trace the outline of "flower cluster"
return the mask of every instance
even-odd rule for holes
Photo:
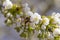
[[[44,16],[38,15],[40,14],[36,12],[32,12],[28,4],[27,3],[18,5],[14,4],[9,0],[7,0],[3,2],[2,12],[4,15],[6,19],[5,22],[7,25],[8,26],[12,26],[20,35],[20,36],[25,38],[31,36],[29,34],[34,34],[37,30],[38,32],[38,33],[37,37],[41,40],[60,40],[60,14],[58,13],[53,12],[51,16]],[[32,36],[33,36],[34,35],[32,35]]]

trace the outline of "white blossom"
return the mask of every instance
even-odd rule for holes
[[[60,17],[60,13],[57,13],[55,16],[59,18]]]
[[[26,16],[30,16],[33,15],[33,12],[29,10],[31,9],[28,7],[24,7],[23,9],[26,15]]]
[[[53,32],[54,36],[55,36],[60,34],[60,29],[58,28],[56,28]]]
[[[53,19],[52,17],[53,21],[52,23],[55,24],[60,24],[60,19],[56,17],[54,17]]]
[[[56,13],[54,12],[51,17],[53,21],[51,22],[54,24],[60,24],[60,14],[58,13]]]
[[[11,20],[9,19],[8,18],[7,23],[11,23]]]
[[[28,7],[28,3],[24,3],[26,4],[22,4],[23,7]]]
[[[26,3],[21,6],[23,6],[23,10],[26,16],[30,16],[33,15],[33,12],[31,11],[29,5],[28,7],[28,3]]]
[[[31,21],[37,24],[39,23],[39,20],[42,20],[40,15],[38,13],[34,13],[30,18],[30,22]]]
[[[54,12],[53,11],[52,16],[55,16],[56,14],[56,12]]]
[[[24,7],[23,9],[25,13],[31,10],[30,9],[29,7],[28,7]]]
[[[60,13],[53,12],[52,15],[52,17],[58,17],[59,18],[60,17]]]
[[[23,9],[25,13],[29,11],[30,11],[30,7],[28,7],[28,3],[26,3],[22,5],[23,7]]]
[[[42,34],[41,30],[40,29],[38,33],[41,34]]]
[[[11,16],[10,17],[14,16],[10,13],[7,13],[7,17]]]
[[[48,32],[47,36],[48,34],[48,39],[53,40],[54,39],[54,35],[53,37],[52,33]]]
[[[32,16],[33,14],[33,12],[29,11],[27,13],[26,11],[26,16]]]
[[[10,0],[5,0],[3,3],[3,7],[4,5],[5,9],[9,9],[12,8],[12,4],[13,5],[11,1]]]
[[[49,19],[46,17],[42,19],[43,25],[48,25],[49,23]]]
[[[47,26],[43,25],[42,24],[41,29],[45,30],[47,28],[45,27]]]

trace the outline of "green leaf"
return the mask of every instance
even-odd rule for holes
[[[32,33],[31,32],[33,31],[33,28],[32,27],[28,27],[28,32]]]
[[[22,37],[26,38],[28,36],[27,33],[23,32],[19,35]]]

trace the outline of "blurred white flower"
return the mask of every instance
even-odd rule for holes
[[[31,10],[30,9],[28,6],[28,3],[26,3],[22,5],[23,7],[23,9],[25,13]]]
[[[48,25],[49,23],[49,19],[46,17],[42,19],[43,25]]]
[[[41,30],[39,30],[39,34],[42,34]]]
[[[28,7],[24,7],[23,9],[25,13],[31,10],[30,9],[29,7]]]
[[[39,23],[39,20],[42,20],[40,15],[38,13],[34,13],[30,18],[30,22],[31,21],[37,24]]]
[[[55,16],[56,14],[56,12],[54,12],[53,11],[52,16]]]
[[[54,36],[59,35],[60,35],[60,29],[58,28],[56,28],[53,32],[53,34]]]
[[[53,19],[52,17],[53,21],[52,23],[55,24],[60,24],[60,19],[56,17],[54,17]]]
[[[52,15],[52,17],[56,17],[60,18],[60,13],[53,12]]]
[[[41,29],[45,30],[47,28],[45,27],[47,26],[43,25],[42,24]]]
[[[60,17],[60,13],[57,13],[55,16],[59,18]]]
[[[26,3],[22,5],[23,7],[23,11],[25,12],[26,16],[29,16],[33,15],[33,12],[31,11],[29,5],[28,7],[28,3]]]
[[[9,18],[7,21],[7,24],[11,23],[11,20]]]
[[[33,14],[33,12],[29,11],[27,13],[26,11],[26,16],[32,16]]]
[[[23,7],[28,7],[28,3],[24,3],[26,4],[22,4]]]
[[[60,14],[58,13],[53,12],[53,13],[51,17],[52,19],[52,23],[55,24],[60,24]]]
[[[31,9],[28,7],[24,7],[23,9],[26,15],[26,16],[30,16],[33,15],[33,12],[29,10]]]
[[[4,5],[5,9],[9,9],[12,8],[12,4],[13,5],[11,1],[10,0],[5,0],[3,3],[3,7]]]
[[[12,17],[13,15],[11,13],[7,13],[7,17]]]
[[[53,40],[54,36],[53,37],[52,33],[48,32],[48,39]]]

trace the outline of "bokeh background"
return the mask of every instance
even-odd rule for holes
[[[60,0],[11,0],[12,2],[17,4],[24,3],[28,3],[31,8],[32,6],[33,10],[33,11],[37,12],[41,15],[46,15],[46,16],[50,15],[54,12],[56,12],[60,13]],[[18,33],[14,30],[13,29],[12,27],[7,27],[4,23],[5,18],[4,17],[0,11],[0,40],[24,40],[20,37],[19,37]],[[2,4],[2,1],[5,1],[3,0],[0,0],[0,4]],[[20,1],[21,1],[21,2],[20,3]],[[35,38],[35,40],[36,40],[36,39]]]

